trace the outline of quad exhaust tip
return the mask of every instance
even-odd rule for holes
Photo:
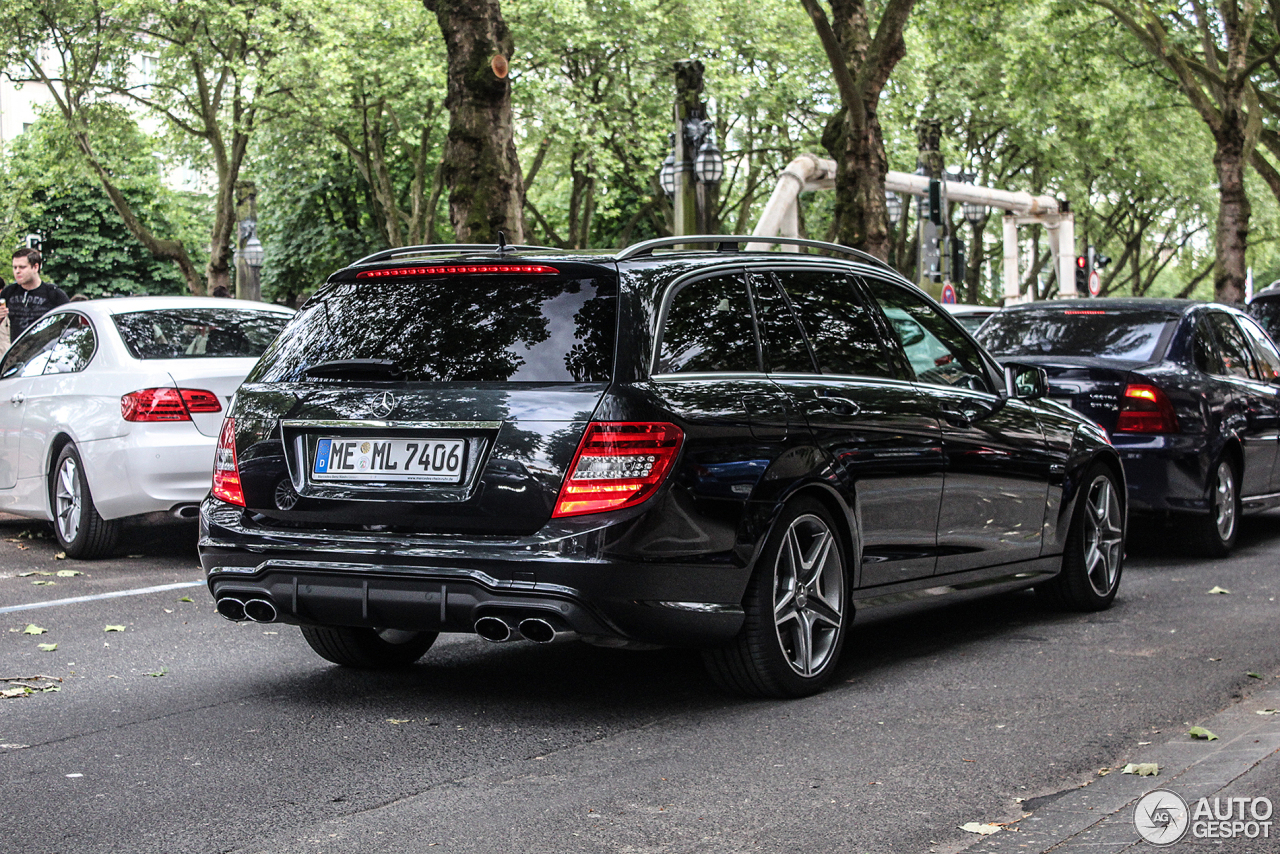
[[[544,618],[538,617],[528,617],[520,619],[491,615],[478,618],[474,625],[474,631],[483,638],[495,643],[500,643],[522,638],[540,644],[544,644],[576,636],[573,632],[560,629]]]
[[[483,616],[476,620],[474,627],[476,634],[485,639],[495,643],[501,643],[511,640],[515,633],[514,627],[508,621],[496,616]]]

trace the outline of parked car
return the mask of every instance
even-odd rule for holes
[[[1280,437],[1280,351],[1254,319],[1231,307],[1185,300],[1139,299],[1047,301],[1005,308],[985,324],[978,338],[997,356],[1044,367],[1048,375],[1050,397],[1068,404],[1104,426],[1123,460],[1128,484],[1130,512],[1136,517],[1173,517],[1182,522],[1200,553],[1219,556],[1227,554],[1236,541],[1240,513],[1280,504],[1280,470],[1276,466]]]
[[[1274,340],[1280,333],[1280,280],[1277,280],[1254,294],[1247,307],[1247,312],[1254,317],[1263,328]]]
[[[973,304],[946,303],[942,304],[958,322],[970,333],[975,334],[988,317],[999,311],[999,307]]]
[[[122,518],[157,512],[193,519],[210,486],[210,471],[224,408],[249,369],[293,313],[291,309],[247,301],[188,297],[141,297],[71,302],[33,322],[0,359],[0,394],[10,402],[0,413],[0,510],[52,522],[58,542],[71,558],[94,558],[110,552],[117,542]]]
[[[1123,551],[1125,493],[1121,463],[1099,427],[1063,406],[1040,403],[1044,376],[1038,368],[1000,367],[935,302],[872,257],[829,244],[779,239],[845,257],[738,250],[747,236],[647,241],[611,255],[520,248],[424,247],[373,254],[332,275],[267,351],[237,395],[222,430],[211,496],[202,504],[200,555],[217,608],[227,619],[295,623],[320,657],[351,667],[402,667],[422,657],[440,632],[473,632],[493,641],[576,636],[596,644],[699,647],[714,681],[747,695],[794,696],[816,691],[831,678],[853,616],[1030,587],[1071,608],[1105,609],[1117,594]]]

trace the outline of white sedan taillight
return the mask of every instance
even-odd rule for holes
[[[124,420],[131,422],[156,422],[191,421],[191,413],[219,413],[222,408],[215,394],[209,390],[162,387],[134,391],[121,397],[121,409]]]

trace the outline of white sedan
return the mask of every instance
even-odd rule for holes
[[[158,512],[194,519],[211,483],[213,459],[225,407],[258,357],[293,315],[292,309],[256,302],[198,297],[135,297],[71,302],[36,320],[0,359],[0,511],[52,521],[57,538],[69,557],[88,558],[102,556],[115,548],[122,518]]]

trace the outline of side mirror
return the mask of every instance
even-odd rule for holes
[[[1025,400],[1036,400],[1046,396],[1048,389],[1047,374],[1043,368],[1037,366],[1012,363],[1004,364],[1005,395],[1010,398]]]

